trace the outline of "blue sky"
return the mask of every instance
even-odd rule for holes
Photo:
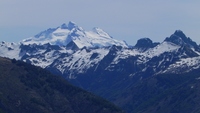
[[[131,0],[66,0],[1,0],[0,7],[0,41],[17,42],[21,40],[35,35],[40,32],[49,28],[54,28],[64,23],[68,23],[68,21],[73,21],[86,30],[90,30],[94,27],[99,27],[107,32],[116,39],[121,40],[125,40],[129,44],[134,45],[138,39],[145,37],[149,37],[156,42],[162,42],[165,38],[170,36],[175,30],[181,30],[189,37],[200,45],[200,0],[191,0],[193,1],[185,0]]]

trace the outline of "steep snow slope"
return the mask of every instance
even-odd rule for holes
[[[55,62],[50,65],[50,67],[56,68],[63,74],[68,74],[71,79],[76,77],[76,74],[85,73],[87,72],[87,70],[94,66],[95,66],[108,54],[109,50],[104,48],[100,48],[98,49],[94,49],[90,50],[84,49],[79,50],[70,55],[64,54],[60,57]]]
[[[163,73],[184,73],[192,71],[192,70],[200,68],[200,56],[196,57],[190,58],[183,58],[178,61],[175,63],[170,65]]]
[[[148,58],[152,58],[156,56],[160,56],[159,55],[164,53],[167,52],[172,52],[177,51],[180,47],[181,46],[168,42],[165,41],[155,47],[153,48],[151,48],[143,53],[145,57],[146,55]]]

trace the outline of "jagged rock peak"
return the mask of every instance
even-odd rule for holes
[[[153,43],[151,39],[147,38],[142,38],[138,40],[135,46],[136,47],[144,47],[151,46]]]
[[[74,28],[77,28],[78,26],[75,22],[69,21],[68,25],[68,29],[71,30]]]
[[[173,34],[169,37],[168,37],[164,40],[172,43],[173,43],[177,45],[184,46],[182,45],[186,45],[190,47],[196,48],[199,46],[182,32],[184,31],[178,30],[177,30],[173,33],[175,34]]]
[[[160,43],[153,43],[153,41],[151,39],[147,38],[142,38],[138,40],[135,46],[135,48],[137,48],[143,51],[148,50],[146,49],[152,48],[158,45]]]
[[[65,23],[61,25],[60,28],[63,29],[68,29],[68,25]]]
[[[173,35],[175,35],[181,37],[182,39],[186,39],[187,38],[185,34],[184,35],[183,31],[179,30],[176,30]]]

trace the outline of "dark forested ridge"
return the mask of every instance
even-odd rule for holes
[[[112,96],[105,96],[109,100],[113,102],[129,113],[200,113],[200,69],[184,74],[165,74],[153,76],[139,81],[137,82],[132,82],[132,84],[127,85],[125,89],[121,89],[120,92],[116,92]],[[105,94],[99,90],[99,94]]]
[[[0,113],[120,113],[122,112],[119,108],[107,101],[103,99],[85,91],[81,89],[71,85],[64,79],[59,76],[55,76],[46,71],[41,68],[37,67],[24,63],[20,61],[12,60],[0,57]]]
[[[107,79],[100,79],[102,78],[95,79],[95,81],[90,83],[94,85],[85,86],[92,92],[103,97],[119,106],[128,113],[200,113],[200,69],[197,69],[191,72],[183,74],[163,74],[151,76],[140,80],[134,80],[138,77],[127,78],[121,79],[124,83],[121,83],[120,79],[109,79],[113,75],[109,75],[101,77]],[[102,80],[104,81],[97,81]],[[95,83],[98,82],[98,84]],[[85,79],[81,80],[82,81]]]

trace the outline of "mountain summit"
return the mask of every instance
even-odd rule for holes
[[[142,38],[138,40],[135,46],[135,48],[136,48],[142,51],[146,51],[147,49],[152,48],[158,45],[160,43],[153,43],[151,39],[147,38]]]
[[[198,44],[197,46],[196,42],[192,41],[189,37],[185,37],[187,36],[182,32],[184,31],[178,30],[177,30],[173,33],[175,34],[173,34],[169,37],[166,38],[165,41],[172,42],[173,43],[181,46],[186,45],[193,48],[198,48]]]
[[[75,23],[70,21],[68,24],[65,24],[65,23],[60,26],[56,28],[50,28],[34,36],[24,40],[20,43],[22,43],[26,45],[30,44],[34,44],[42,45],[48,43],[52,44],[53,45],[66,46],[72,48],[77,48],[79,49],[85,47],[93,48],[100,47],[105,47],[115,45],[124,47],[128,47],[128,45],[123,41],[119,41],[115,39],[114,39],[107,33],[103,30],[99,28],[93,28],[93,30],[91,31],[86,31]]]

